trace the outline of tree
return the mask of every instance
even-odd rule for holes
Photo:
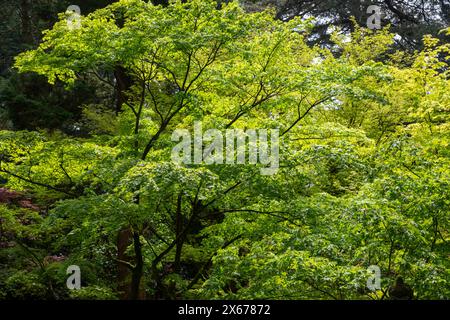
[[[119,67],[132,80],[120,112],[113,112],[111,105],[86,107],[83,112],[91,130],[87,137],[75,137],[57,133],[0,131],[0,172],[7,177],[7,188],[30,191],[50,208],[42,213],[42,220],[30,224],[39,231],[39,238],[23,235],[31,252],[41,250],[43,254],[64,254],[65,263],[78,264],[87,272],[86,289],[75,297],[111,297],[111,290],[123,298],[320,299],[385,299],[387,289],[397,276],[403,276],[419,298],[441,298],[449,296],[448,269],[448,169],[449,165],[447,104],[448,96],[448,45],[432,37],[425,38],[423,51],[414,56],[411,67],[400,65],[395,55],[383,63],[395,37],[386,30],[374,31],[355,25],[349,39],[336,31],[331,38],[342,54],[336,57],[332,49],[307,46],[312,24],[297,18],[284,22],[273,18],[273,11],[246,13],[233,1],[218,9],[216,1],[177,1],[164,7],[138,0],[122,0],[82,18],[81,29],[69,29],[63,17],[47,32],[39,48],[19,54],[15,67],[21,72],[34,72],[47,78],[50,83],[73,86],[80,77],[93,74],[101,82],[108,82],[107,74]],[[202,164],[176,163],[170,158],[174,145],[172,134],[177,129],[191,129],[200,120],[204,130],[263,128],[280,134],[280,167],[275,175],[260,175],[266,164]],[[383,270],[382,289],[374,292],[366,290],[367,267],[376,264]],[[7,208],[3,213],[9,234],[16,234],[21,219]],[[12,284],[43,280],[17,275],[6,278]],[[64,263],[56,263],[52,268],[64,271]],[[209,146],[205,138],[201,150]]]
[[[75,123],[80,120],[81,114],[80,104],[98,104],[100,100],[108,100],[113,95],[111,88],[106,88],[91,77],[86,77],[78,81],[72,93],[68,93],[62,85],[50,86],[46,83],[45,78],[34,75],[18,75],[11,69],[14,62],[13,58],[20,52],[36,47],[41,41],[42,31],[51,27],[58,20],[58,13],[65,11],[72,2],[68,1],[62,1],[40,0],[36,1],[24,0],[0,1],[2,9],[0,13],[1,22],[0,49],[0,96],[2,101],[0,108],[2,116],[10,127],[17,129],[27,129],[32,130],[37,128],[62,129],[69,133],[76,134],[80,133],[75,127]],[[83,1],[82,12],[86,14],[115,1]],[[35,88],[45,88],[40,91]]]
[[[396,46],[405,50],[412,51],[422,48],[422,37],[428,33],[438,37],[438,32],[449,24],[449,14],[450,4],[446,1],[437,0],[429,1],[409,1],[397,0],[363,1],[359,0],[345,1],[326,0],[316,1],[293,0],[279,1],[253,1],[249,0],[242,3],[250,10],[259,10],[263,7],[270,5],[277,7],[277,18],[284,20],[289,20],[296,16],[305,17],[314,17],[317,21],[314,30],[313,42],[328,45],[332,44],[330,28],[339,27],[346,32],[353,32],[353,23],[351,17],[354,17],[359,25],[366,25],[368,17],[373,13],[366,13],[369,6],[376,5],[380,7],[382,15],[382,26],[391,25],[393,33],[397,34],[396,41]]]

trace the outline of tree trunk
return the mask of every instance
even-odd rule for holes
[[[130,296],[130,290],[128,280],[130,273],[129,267],[122,262],[118,262],[118,288],[121,293],[122,291],[121,299],[128,299]],[[131,237],[131,232],[130,228],[120,230],[118,235],[117,242],[117,257],[120,261],[124,261],[128,262],[131,258],[125,254],[127,248],[130,243]]]
[[[21,31],[22,41],[27,44],[33,44],[34,40],[32,32],[31,23],[31,6],[29,0],[21,0],[20,6],[21,24]]]
[[[140,289],[140,285],[143,273],[143,264],[142,245],[140,241],[140,236],[138,232],[133,232],[133,237],[135,256],[135,266],[132,271],[132,278],[130,292],[130,299],[135,300],[144,298],[144,296]]]
[[[122,110],[122,106],[127,100],[126,92],[130,89],[133,84],[133,82],[131,77],[127,75],[125,68],[121,66],[116,66],[115,71],[114,69],[114,74],[116,81],[116,104],[115,108],[116,114],[119,114]]]
[[[182,204],[182,198],[181,193],[178,197],[177,203],[176,220],[176,240],[177,238],[176,249],[174,267],[174,269],[175,273],[179,273],[180,269],[181,256],[183,243],[184,243],[184,236],[182,235],[183,231],[183,219],[181,206]]]

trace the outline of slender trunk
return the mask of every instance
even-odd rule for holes
[[[130,228],[125,228],[120,230],[117,238],[117,256],[118,260],[123,261],[129,261],[130,257],[126,255],[126,251],[131,241],[131,232]],[[118,262],[118,289],[122,294],[121,299],[128,299],[130,295],[129,288],[128,277],[129,279],[130,272],[129,268],[124,263]]]
[[[29,0],[21,0],[20,6],[21,22],[21,29],[22,41],[27,44],[31,44],[34,42],[31,25],[31,6]]]
[[[139,153],[139,143],[138,136],[140,127],[140,123],[143,107],[144,109],[145,99],[146,87],[145,80],[142,80],[141,85],[141,96],[138,110],[136,111],[135,118],[135,127],[134,131],[135,139],[134,146],[136,155],[140,154]]]
[[[143,273],[143,264],[144,266],[142,251],[142,245],[140,241],[140,235],[137,231],[133,232],[133,237],[135,257],[135,266],[132,271],[132,277],[130,293],[130,300],[136,300],[143,297],[141,294],[140,285]]]
[[[388,269],[387,274],[389,275],[391,271],[392,256],[394,252],[394,246],[395,242],[392,240],[391,240],[389,253],[388,264]]]
[[[141,246],[138,237],[137,242],[129,226],[119,231],[117,243],[118,259],[121,261],[129,262],[132,257],[127,256],[125,252],[130,244],[133,236],[135,252],[136,265],[131,274],[131,283],[129,283],[130,271],[129,267],[125,264],[120,262],[118,264],[118,277],[119,289],[122,293],[122,299],[135,299],[139,295],[134,291],[136,288],[135,284],[140,283],[140,279],[142,275],[142,270],[143,266],[139,264],[142,259]],[[116,81],[116,104],[115,108],[116,114],[120,113],[122,109],[122,105],[127,101],[126,91],[130,89],[133,84],[132,78],[126,73],[126,69],[121,66],[116,66],[114,70],[114,74]],[[139,123],[137,119],[135,131],[137,135],[139,128]],[[139,204],[139,196],[134,201],[134,203]],[[136,255],[136,251],[138,251],[140,256]],[[139,284],[136,289],[139,291]],[[120,20],[119,23],[124,24]]]
[[[183,225],[183,219],[181,207],[182,202],[182,198],[181,193],[178,197],[177,203],[176,220],[176,237],[177,241],[176,246],[176,250],[174,266],[174,270],[177,274],[180,270],[180,267],[182,248],[184,241],[184,236],[182,236],[183,228],[182,223]]]
[[[434,234],[430,250],[432,252],[434,251],[438,235],[439,231],[438,226],[438,219],[435,217],[433,217],[433,228]]]
[[[164,295],[165,291],[162,282],[162,276],[160,272],[158,272],[158,265],[168,253],[170,253],[173,248],[179,243],[179,239],[182,239],[183,243],[186,239],[188,230],[189,230],[193,222],[198,217],[199,211],[194,205],[193,211],[191,216],[184,227],[179,235],[175,240],[171,242],[169,246],[162,252],[152,261],[151,268],[152,279],[154,283],[155,294],[154,299],[166,298]],[[179,197],[179,206],[181,211],[181,200]]]
[[[116,103],[115,108],[116,114],[120,113],[122,110],[122,106],[127,100],[126,92],[130,89],[133,84],[131,77],[127,75],[125,68],[121,66],[116,66],[114,71],[114,75],[116,80]]]

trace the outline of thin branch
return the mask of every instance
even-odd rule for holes
[[[0,172],[2,172],[10,175],[20,180],[39,186],[52,190],[62,193],[66,194],[73,197],[78,197],[78,195],[74,193],[55,187],[44,183],[37,182],[27,178],[23,177],[20,176],[5,169],[1,169],[0,167]]]
[[[203,273],[206,269],[211,263],[213,259],[218,253],[218,251],[216,251],[203,265],[188,285],[184,291],[184,292],[189,290],[199,281],[202,276]],[[226,242],[222,245],[220,249],[224,249],[239,239],[242,238],[242,235],[239,235]]]
[[[303,113],[303,115],[298,114],[298,117],[291,126],[282,133],[281,136],[283,136],[287,133],[300,121],[307,116],[310,111],[316,106],[330,99],[330,97],[329,96],[315,102],[309,106],[307,110]],[[303,97],[298,106],[298,113],[299,111],[299,107],[302,101],[303,101]]]
[[[282,219],[283,221],[287,221],[296,226],[301,227],[301,225],[297,223],[286,217],[279,215],[280,214],[290,214],[289,212],[281,211],[269,211],[271,212],[246,209],[230,209],[226,210],[223,210],[218,212],[218,214],[222,213],[239,212],[247,212],[251,213],[264,214],[278,218]]]
[[[313,282],[306,280],[305,282],[309,285],[314,289],[334,299],[335,300],[340,300],[337,297],[330,293],[322,289],[321,289],[314,284]]]
[[[131,270],[134,270],[135,268],[135,266],[129,262],[127,261],[126,261],[116,258],[113,257],[113,261],[114,259],[115,261],[123,264]]]
[[[421,176],[414,172],[411,168],[406,165],[407,164],[402,163],[402,166],[408,170],[408,171],[414,175],[419,178],[421,178]]]
[[[234,189],[239,186],[242,182],[243,181],[240,181],[238,182],[224,191],[225,192],[221,193],[221,196],[226,195],[226,194]],[[206,207],[207,207],[214,203],[217,199],[218,198],[215,198],[209,202],[205,205],[203,206]]]

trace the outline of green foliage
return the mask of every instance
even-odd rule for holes
[[[53,288],[59,298],[88,299],[113,299],[123,296],[124,284],[131,283],[132,292],[152,298],[255,299],[382,299],[399,274],[413,287],[417,299],[449,299],[449,185],[450,181],[448,67],[449,47],[433,37],[424,37],[424,50],[415,54],[410,68],[398,64],[396,53],[388,60],[393,38],[388,29],[372,32],[356,25],[350,37],[334,33],[335,49],[312,47],[307,44],[312,22],[294,19],[286,23],[273,19],[271,11],[247,14],[234,1],[217,10],[215,1],[176,1],[165,7],[137,0],[123,0],[83,17],[81,29],[69,30],[63,16],[46,34],[39,48],[19,54],[15,65],[20,72],[33,72],[46,77],[50,83],[64,82],[71,89],[86,74],[103,75],[120,66],[133,81],[120,114],[96,103],[84,106],[83,125],[91,132],[87,137],[70,137],[62,133],[0,131],[0,172],[7,177],[6,188],[32,193],[42,207],[28,211],[11,202],[0,207],[1,239],[14,251],[22,244],[29,257],[24,267],[7,255],[2,266],[13,278],[4,278],[11,288],[24,281]],[[280,170],[273,176],[259,175],[261,165],[238,165],[174,164],[170,157],[174,145],[170,136],[175,129],[189,129],[200,119],[204,130],[261,128],[280,129]],[[82,269],[83,289],[68,293],[64,286],[65,269],[73,263]],[[372,293],[366,286],[369,265],[378,265],[382,271],[382,289]],[[16,268],[32,268],[41,278],[15,276]],[[45,265],[44,257],[60,254],[65,259]],[[336,48],[344,54],[338,57],[333,54]],[[1,294],[12,295],[10,288]]]
[[[7,278],[4,284],[5,286],[2,293],[6,299],[11,300],[20,300],[41,299],[45,299],[46,287],[42,285],[39,281],[38,275],[24,271],[18,271]]]
[[[88,286],[90,287],[85,287],[78,290],[73,290],[71,293],[71,298],[75,300],[115,300],[117,299],[117,295],[110,288],[106,288],[97,286]]]

